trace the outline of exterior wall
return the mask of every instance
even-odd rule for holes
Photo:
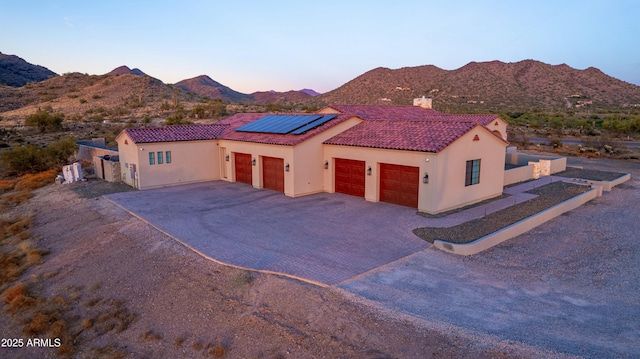
[[[118,154],[120,159],[121,173],[121,180],[125,183],[135,188],[139,188],[137,178],[132,178],[129,168],[130,163],[136,166],[136,172],[139,167],[139,151],[138,147],[131,139],[128,135],[124,134],[117,138],[118,146]]]
[[[366,161],[365,168],[372,167],[372,174],[365,179],[365,200],[379,202],[379,173],[380,163],[386,163],[419,167],[421,180],[426,173],[429,177],[429,183],[420,183],[418,195],[418,210],[433,214],[457,208],[500,195],[503,189],[504,173],[504,151],[506,145],[479,125],[439,153],[390,150],[332,145],[325,145],[324,158],[329,164],[329,170],[325,171],[324,182],[324,190],[331,193],[335,192],[334,183],[335,176],[334,165],[334,158],[342,158]],[[465,187],[466,160],[481,159],[480,174],[480,183]],[[480,141],[472,141],[477,134]]]
[[[326,172],[324,169],[324,163],[326,159],[323,142],[352,127],[363,121],[354,117],[335,126],[301,143],[294,146],[294,160],[292,170],[295,170],[295,185],[296,191],[295,196],[317,193],[326,191],[325,178]]]
[[[524,166],[518,167],[504,171],[504,181],[503,186],[508,186],[508,185],[525,181],[532,179],[534,170],[533,165]]]
[[[433,186],[430,179],[431,192],[426,207],[430,213],[441,212],[461,207],[501,195],[503,190],[505,154],[506,144],[480,126],[479,125],[439,153],[434,163],[430,164],[431,171],[437,174]],[[465,186],[466,160],[481,159],[479,184]],[[473,141],[476,134],[480,140]]]
[[[566,170],[567,157],[560,157],[537,155],[521,153],[511,147],[510,147],[506,154],[506,163],[516,165],[526,165],[530,162],[538,162],[541,160],[551,160],[550,170],[551,175],[552,174]]]
[[[93,161],[95,173],[96,177],[103,179],[109,182],[119,182],[122,180],[121,171],[121,167],[119,161],[106,160],[101,156],[96,156]]]
[[[106,156],[104,155],[116,156],[119,154],[117,149],[113,149],[102,147],[100,147],[85,143],[83,142],[92,142],[90,141],[77,141],[78,151],[74,157],[78,160],[93,161],[94,156]]]
[[[242,153],[251,154],[253,160],[255,158],[256,164],[252,170],[252,184],[254,188],[263,188],[262,163],[262,156],[279,158],[283,158],[285,165],[293,163],[293,147],[289,146],[274,145],[235,141],[223,140],[219,140],[220,153],[229,156],[229,162],[224,158],[221,167],[220,172],[226,175],[226,179],[222,176],[222,179],[231,182],[236,182],[235,173],[234,153]],[[293,196],[295,192],[293,181],[293,171],[285,172],[284,183],[284,191],[287,196]]]
[[[433,162],[437,155],[433,153],[379,149],[333,145],[325,145],[324,150],[324,158],[329,164],[328,170],[325,170],[324,181],[324,192],[335,193],[335,158],[341,158],[355,160],[365,161],[365,168],[371,167],[372,171],[371,175],[365,176],[365,199],[374,202],[379,202],[379,183],[380,163],[385,163],[418,167],[420,168],[421,177],[428,169],[428,165]],[[419,210],[424,211],[429,210],[424,206],[430,191],[429,184],[421,184],[418,191],[419,203]],[[432,179],[430,174],[430,183]]]
[[[500,118],[494,120],[489,124],[486,127],[491,131],[495,131],[500,134],[503,140],[507,141],[507,122]]]
[[[134,144],[126,135],[118,139],[120,154],[121,169],[123,181],[128,184],[140,189],[146,189],[174,185],[216,180],[220,178],[220,170],[218,147],[215,141],[192,141]],[[149,152],[159,152],[171,151],[171,163],[158,164],[156,155],[154,166],[149,164]],[[131,179],[128,164],[136,164],[137,179]],[[128,139],[128,144],[124,144],[124,139]]]
[[[293,197],[322,192],[324,188],[323,169],[323,142],[332,137],[361,122],[358,118],[352,118],[328,129],[294,146],[274,145],[226,140],[219,140],[220,153],[223,159],[221,171],[223,179],[231,182],[235,182],[234,152],[251,154],[253,159],[256,159],[256,166],[253,167],[252,176],[253,188],[263,188],[262,177],[262,156],[283,158],[285,165],[289,164],[290,171],[285,173],[284,194]],[[229,161],[226,161],[226,155],[229,155]]]

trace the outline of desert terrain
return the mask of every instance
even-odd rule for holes
[[[33,339],[52,339],[46,345],[0,348],[2,358],[49,358],[64,357],[123,358],[168,357],[293,358],[563,358],[572,356],[539,348],[450,324],[428,320],[403,313],[336,287],[322,287],[275,275],[228,267],[201,256],[106,200],[101,195],[129,189],[118,185],[91,179],[85,182],[68,185],[49,185],[33,191],[33,197],[14,205],[6,204],[2,216],[5,223],[13,223],[5,232],[3,245],[11,243],[12,235],[19,236],[16,242],[26,241],[41,254],[18,276],[3,285],[0,338]],[[638,163],[597,159],[603,163],[603,169],[623,171],[619,164],[637,170]],[[31,218],[26,223],[16,221],[22,218]],[[20,222],[24,231],[15,230]]]

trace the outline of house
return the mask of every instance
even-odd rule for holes
[[[212,125],[182,125],[159,128],[137,128],[124,130],[117,136],[123,182],[140,189],[215,180],[238,182],[282,192],[291,198],[322,192],[350,194],[374,202],[383,201],[411,207],[427,213],[438,213],[502,195],[506,140],[506,122],[495,115],[446,115],[430,108],[430,101],[417,101],[417,106],[330,105],[312,114],[282,114],[240,113]]]

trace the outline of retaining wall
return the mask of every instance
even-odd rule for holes
[[[572,210],[597,197],[602,195],[603,186],[593,185],[591,190],[549,208],[537,214],[524,219],[502,229],[469,243],[460,244],[437,240],[434,242],[434,246],[439,249],[451,253],[461,255],[472,255],[478,253],[526,232],[564,213]]]

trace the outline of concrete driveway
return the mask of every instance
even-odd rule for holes
[[[632,179],[600,197],[543,225],[479,254],[467,257],[453,255],[430,248],[339,285],[343,289],[384,306],[423,320],[451,324],[477,332],[495,335],[501,340],[521,342],[535,347],[585,358],[640,358],[640,224],[640,167],[635,163],[570,158],[570,164],[596,169],[632,173]]]
[[[383,203],[371,203],[356,197],[338,194],[319,194],[292,199],[272,190],[259,190],[245,184],[216,181],[205,183],[107,195],[109,199],[208,257],[232,265],[281,273],[294,277],[327,285],[338,283],[431,246],[413,234],[412,229],[420,226],[422,217],[417,216],[414,209]]]

